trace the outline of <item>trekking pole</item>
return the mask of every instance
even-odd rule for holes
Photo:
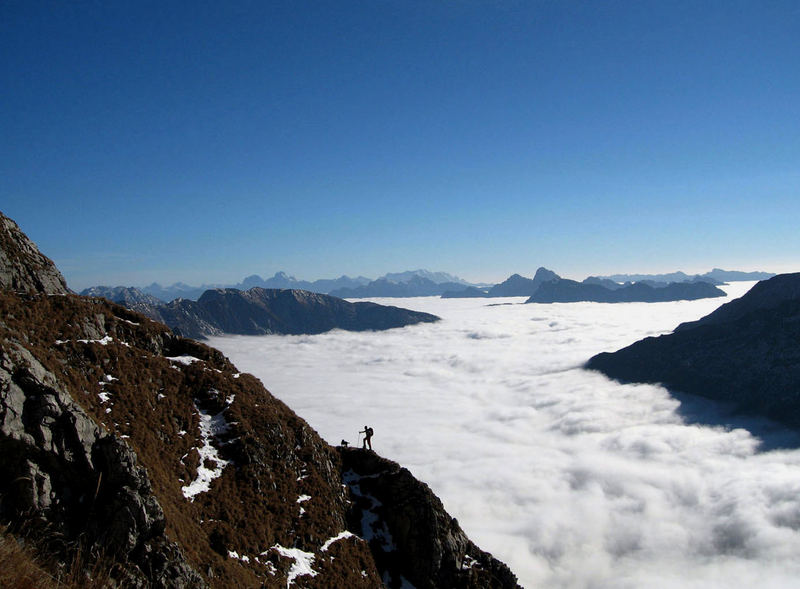
[[[357,447],[361,448],[361,432],[359,432],[358,436],[358,440]]]

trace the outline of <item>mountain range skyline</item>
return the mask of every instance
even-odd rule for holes
[[[356,277],[321,278],[312,281],[299,280],[283,271],[276,272],[272,277],[265,279],[255,273],[231,284],[207,283],[192,285],[179,282],[166,285],[155,283],[140,286],[130,285],[94,285],[78,291],[83,295],[104,297],[117,302],[128,300],[152,304],[156,301],[169,302],[178,299],[196,300],[208,290],[231,289],[245,291],[254,288],[302,290],[345,298],[429,296],[443,294],[447,297],[458,297],[471,291],[473,296],[530,296],[538,284],[554,278],[560,280],[565,278],[544,267],[539,267],[533,274],[531,279],[516,273],[497,283],[471,283],[447,272],[422,269],[384,274],[374,280],[360,275]],[[584,283],[604,284],[611,287],[638,282],[654,284],[704,281],[714,284],[722,284],[726,281],[757,281],[773,277],[774,273],[759,271],[748,272],[715,268],[703,274],[690,275],[680,271],[663,274],[636,274],[592,275],[585,278]]]

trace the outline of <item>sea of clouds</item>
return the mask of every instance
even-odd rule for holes
[[[524,299],[444,299],[430,298],[372,300],[438,314],[442,322],[380,332],[356,333],[338,331],[315,336],[214,337],[210,343],[228,355],[240,369],[254,374],[334,445],[344,438],[355,444],[364,425],[374,427],[374,450],[406,466],[436,492],[473,541],[511,566],[524,587],[587,588],[700,588],[737,586],[796,587],[800,572],[800,441],[796,435],[764,420],[730,417],[722,406],[687,396],[676,398],[659,386],[619,384],[580,367],[595,353],[621,348],[643,337],[670,332],[677,324],[703,316],[729,299],[647,304],[520,304]],[[753,283],[734,283],[724,288],[733,297],[743,294]]]

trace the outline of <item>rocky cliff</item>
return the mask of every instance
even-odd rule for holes
[[[682,324],[671,334],[647,338],[613,353],[603,353],[591,358],[586,366],[621,381],[661,383],[672,389],[736,404],[742,411],[762,414],[796,427],[800,425],[800,274],[786,274],[759,283],[741,298],[726,304],[699,321]]]
[[[515,579],[505,567],[470,545],[426,488],[405,471],[400,486],[392,482],[395,470],[373,455],[354,463],[324,442],[313,429],[249,375],[241,374],[219,351],[173,334],[167,327],[105,300],[68,294],[23,293],[0,289],[0,521],[12,535],[36,546],[59,587],[78,570],[76,587],[90,586],[100,570],[111,585],[131,587],[247,587],[371,588],[397,585],[398,575],[417,580],[419,587],[441,586],[439,579],[458,579],[458,587],[515,587]],[[378,529],[390,529],[398,541],[388,548],[374,544],[355,511],[366,493],[374,493],[383,504],[374,521]],[[443,546],[440,558],[432,560],[406,541],[411,530],[425,530],[413,545]],[[365,485],[357,476],[394,489],[391,493]],[[403,561],[400,569],[384,566],[388,554],[391,561]],[[402,557],[390,557],[393,550],[401,551]]]

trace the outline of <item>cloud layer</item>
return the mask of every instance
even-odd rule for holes
[[[375,333],[333,332],[319,336],[215,337],[210,343],[224,351],[242,370],[253,373],[334,445],[343,438],[355,443],[365,423],[375,428],[373,444],[378,453],[398,461],[431,486],[475,543],[509,564],[525,587],[597,588],[792,587],[800,574],[800,450],[763,450],[800,444],[794,435],[763,420],[738,420],[731,427],[699,425],[697,419],[725,421],[724,408],[693,398],[677,400],[659,386],[621,385],[579,367],[593,354],[617,349],[643,337],[669,331],[681,322],[700,318],[724,300],[650,304],[487,305],[485,300],[422,298],[403,300],[403,306],[443,316],[443,322]],[[737,283],[725,288],[736,297],[744,292],[746,285]]]

